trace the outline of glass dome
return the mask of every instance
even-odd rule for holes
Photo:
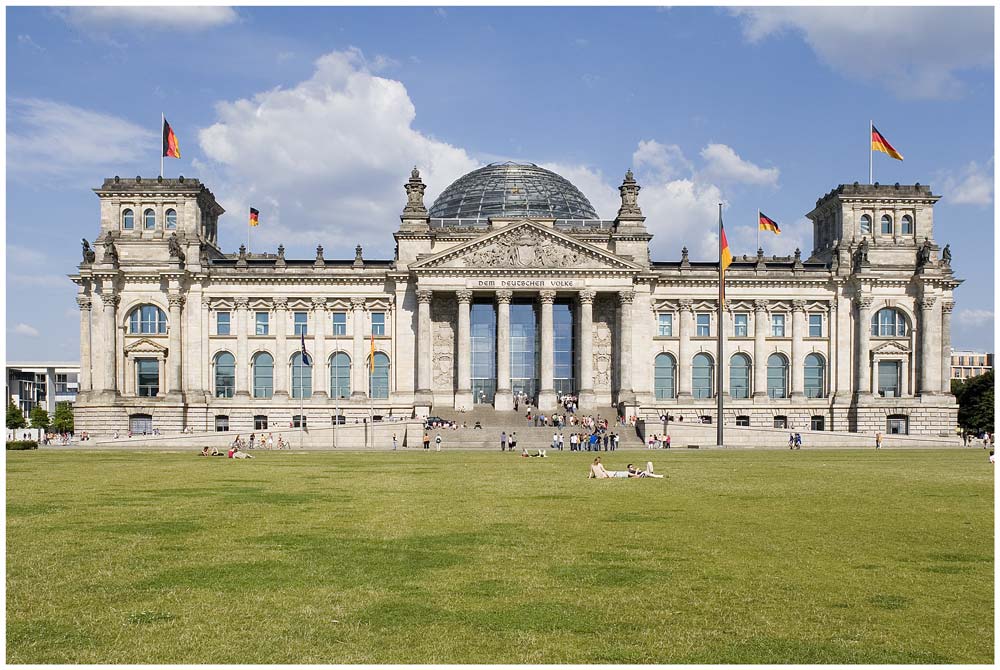
[[[484,221],[493,217],[565,219],[599,219],[596,212],[586,197],[570,182],[556,173],[529,163],[504,162],[491,164],[460,177],[440,194],[430,209],[431,219],[474,219]]]

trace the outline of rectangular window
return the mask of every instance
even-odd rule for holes
[[[658,316],[658,332],[659,336],[668,337],[672,336],[672,313],[660,313]]]
[[[748,313],[736,313],[734,316],[734,337],[748,337]]]
[[[332,334],[335,336],[341,336],[346,335],[347,316],[346,312],[332,312]]]
[[[810,420],[810,429],[814,431],[821,431],[825,430],[825,417],[821,415],[813,415]]]
[[[293,313],[294,325],[294,336],[307,335],[308,333],[308,313],[303,311],[297,311]]]
[[[229,428],[229,417],[225,415],[216,415],[215,418],[215,428],[216,432],[228,432]]]
[[[217,335],[230,335],[230,314],[227,310],[226,312],[217,312]]]
[[[266,312],[257,312],[255,315],[255,335],[260,336],[268,335],[269,325],[269,314]]]
[[[706,337],[710,336],[710,314],[706,313],[698,313],[696,316],[696,335],[700,337]]]
[[[297,415],[293,415],[292,420],[292,424],[293,428],[307,428],[308,422],[307,416]]]
[[[877,381],[878,385],[878,395],[884,397],[900,397],[900,371],[901,365],[899,361],[879,361]]]
[[[772,337],[785,337],[785,316],[782,314],[774,314],[772,317]]]
[[[787,428],[787,417],[782,415],[777,415],[773,417],[773,427],[776,428],[783,429]]]
[[[68,392],[68,378],[66,374],[56,374],[55,387],[55,392],[58,394],[62,393],[64,394]]]
[[[268,419],[266,415],[254,415],[254,426],[255,430],[266,430],[268,427]]]
[[[809,337],[822,337],[822,315],[818,314],[809,314]]]
[[[136,359],[137,395],[140,397],[155,397],[159,391],[158,376],[159,372],[157,359]]]
[[[750,420],[749,416],[745,415],[740,415],[736,417],[736,426],[743,427],[750,427]]]
[[[887,433],[904,435],[908,434],[908,417],[904,415],[893,415],[888,417],[887,418]]]
[[[381,336],[385,335],[385,312],[371,312],[372,329],[371,334],[377,336]]]

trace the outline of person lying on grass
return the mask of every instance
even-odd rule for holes
[[[548,456],[546,456],[546,451],[542,449],[538,449],[535,454],[529,454],[525,448],[522,448],[522,452],[521,457],[540,457],[544,458]]]
[[[596,457],[590,468],[588,478],[644,478],[648,477],[657,478],[663,478],[665,476],[653,473],[653,466],[651,462],[647,462],[646,470],[637,470],[632,464],[628,464],[627,469],[623,471],[610,471],[606,470],[601,462],[601,457]]]

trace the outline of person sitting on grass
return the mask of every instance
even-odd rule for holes
[[[249,459],[253,458],[253,456],[243,451],[242,452],[238,446],[234,448],[232,458],[237,459]]]
[[[631,463],[627,465],[626,471],[629,478],[644,478],[648,477],[655,478],[664,478],[664,475],[655,474],[653,471],[653,466],[652,462],[647,462],[646,469],[641,471],[636,469]]]
[[[198,455],[201,456],[206,457],[210,456],[209,449],[208,445],[207,447],[206,445]]]
[[[601,462],[601,457],[596,457],[590,468],[590,472],[587,478],[626,478],[629,476],[627,471],[610,471],[606,470]]]

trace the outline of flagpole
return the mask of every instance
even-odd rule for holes
[[[722,219],[722,203],[719,203],[719,291],[717,325],[716,389],[717,401],[717,447],[724,447],[724,424],[723,381],[723,334],[725,329],[724,324],[724,274],[722,252],[722,240],[723,236]],[[759,236],[759,214],[758,216],[758,238]]]
[[[872,147],[873,125],[873,120],[870,120],[870,127],[868,137],[869,168],[869,185],[873,185],[873,154]]]
[[[160,172],[160,176],[162,179],[164,168],[163,154],[162,145],[162,133],[165,122],[165,115],[161,111],[161,141]]]
[[[757,212],[757,216],[756,226],[757,234],[757,244],[759,250],[760,248],[760,210],[758,207]]]

